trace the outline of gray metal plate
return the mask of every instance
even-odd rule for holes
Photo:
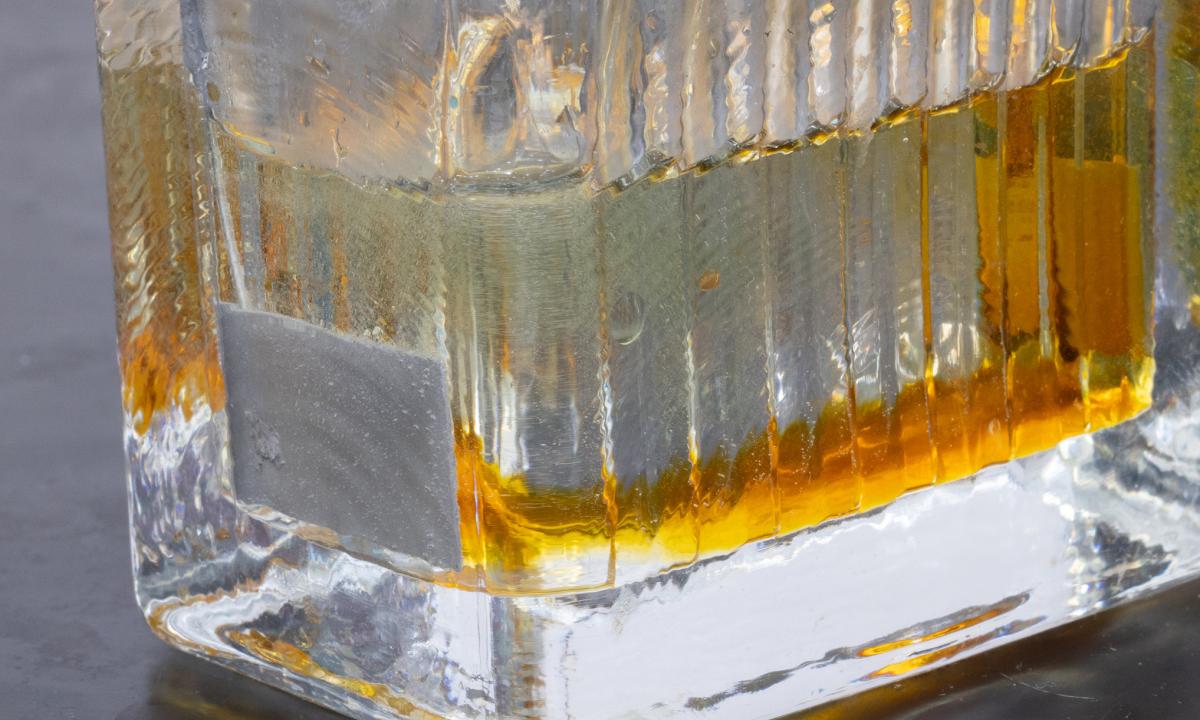
[[[414,556],[440,568],[460,569],[461,553],[452,434],[445,367],[440,360],[404,352],[390,346],[346,337],[289,317],[220,304],[218,314],[230,425],[234,483],[239,502],[262,505],[289,516],[380,547]]]

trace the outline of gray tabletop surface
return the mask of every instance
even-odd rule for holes
[[[0,0],[0,720],[106,720],[334,718],[332,714],[167,648],[145,627],[131,595],[112,295],[91,2],[84,0]],[[1200,719],[1200,583],[1194,582],[1088,620],[810,714],[822,718]]]

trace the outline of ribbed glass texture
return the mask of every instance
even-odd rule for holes
[[[1200,9],[1192,0],[595,1],[451,0],[98,0],[97,9],[137,596],[154,630],[170,642],[357,717],[773,717],[1004,643],[1189,575],[1200,561],[1200,140],[1193,138]]]

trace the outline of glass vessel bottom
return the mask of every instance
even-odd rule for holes
[[[173,513],[140,505],[190,493],[204,516],[210,552],[155,557],[152,548],[134,547],[139,559],[138,597],[155,631],[168,642],[357,718],[666,717],[771,718],[944,664],[1074,619],[1188,576],[1200,567],[1200,376],[1200,329],[1188,309],[1163,304],[1158,315],[1154,406],[1135,420],[1089,435],[1068,439],[1049,451],[983,470],[969,479],[901,497],[883,508],[766,541],[643,581],[591,592],[502,596],[432,584],[349,555],[240,511],[229,495],[206,478],[219,477],[222,421],[210,414],[169,415],[131,442],[134,522]],[[178,489],[167,495],[154,487],[170,476]]]

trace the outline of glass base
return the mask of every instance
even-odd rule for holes
[[[908,495],[878,510],[740,549],[731,554],[613,589],[556,595],[500,596],[431,584],[301,536],[238,509],[229,486],[221,418],[196,411],[130,441],[139,599],[153,628],[170,643],[357,718],[672,717],[771,718],[929,669],[1063,623],[1192,575],[1200,568],[1200,367],[1200,330],[1184,312],[1159,320],[1154,408],[1124,425],[1065,441],[1052,450],[983,471],[969,479]]]

